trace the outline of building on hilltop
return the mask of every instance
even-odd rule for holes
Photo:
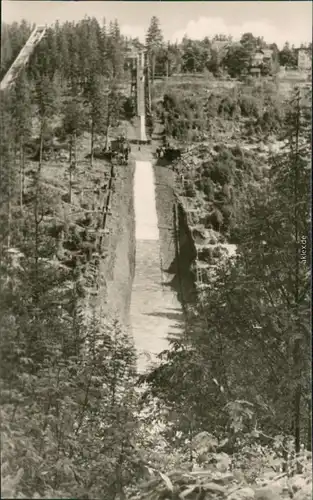
[[[263,63],[264,55],[264,51],[261,49],[257,49],[253,55],[251,61],[250,70],[250,74],[255,77],[260,77],[261,73],[261,67]]]
[[[271,63],[273,58],[273,50],[271,49],[264,49],[258,48],[255,52],[253,56],[252,62],[254,66],[264,63]]]
[[[262,64],[264,57],[264,50],[262,49],[257,49],[253,56],[252,61],[252,66],[256,66]]]
[[[271,62],[273,57],[273,50],[271,49],[262,49],[263,53],[263,62]]]
[[[301,71],[310,71],[312,67],[312,55],[310,50],[306,48],[299,48],[298,51],[298,56],[297,61],[298,69]]]
[[[275,71],[275,64],[273,56],[273,50],[265,48],[258,48],[253,55],[250,68],[250,73],[254,76],[258,77],[262,74],[263,75],[272,74],[273,71]]]

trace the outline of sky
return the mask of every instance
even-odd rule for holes
[[[240,38],[243,33],[251,32],[256,36],[263,36],[268,43],[276,43],[281,48],[286,40],[298,46],[302,43],[312,41],[312,1],[252,1],[177,1],[173,2],[165,1],[146,1],[142,2],[134,1],[52,1],[36,0],[30,1],[2,0],[2,21],[7,22],[19,21],[23,18],[33,23],[40,24],[51,24],[55,21],[78,21],[86,15],[97,18],[101,22],[104,17],[108,21],[117,18],[121,26],[121,30],[124,35],[138,37],[143,41],[150,19],[154,15],[159,18],[165,39],[175,42],[181,40],[184,34],[194,39],[201,39],[206,36],[211,37],[220,33],[233,36],[235,40]]]

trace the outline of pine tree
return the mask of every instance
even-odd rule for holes
[[[151,69],[152,82],[154,82],[155,72],[156,58],[158,53],[163,45],[163,35],[161,30],[160,25],[159,19],[154,15],[151,19],[149,28],[148,29],[146,37],[146,46],[150,63]]]
[[[32,108],[30,83],[25,72],[22,72],[16,82],[11,92],[11,115],[13,122],[13,126],[15,137],[16,150],[18,150],[19,158],[20,195],[20,203],[21,211],[23,208],[24,185],[25,181],[25,145],[31,134]]]
[[[44,77],[36,83],[36,101],[40,123],[39,146],[39,156],[38,173],[40,174],[42,165],[43,157],[43,152],[44,142],[47,137],[49,133],[49,126],[51,126],[51,121],[58,109],[59,105],[59,99],[58,90],[56,87],[55,82],[48,77]]]
[[[88,80],[87,85],[85,91],[89,108],[90,128],[91,141],[90,146],[90,166],[92,167],[93,163],[94,149],[95,133],[104,133],[105,123],[106,102],[105,93],[105,86],[102,78],[97,75],[92,74]]]
[[[118,126],[119,122],[122,112],[122,104],[121,95],[118,93],[116,85],[113,80],[110,84],[109,92],[107,96],[106,117],[106,124],[105,128],[106,132],[105,148],[107,151],[108,147],[109,135],[111,126]]]
[[[76,152],[77,146],[77,139],[82,132],[85,124],[85,110],[78,100],[74,99],[67,103],[64,111],[63,126],[64,132],[69,138],[69,201],[71,204],[72,178],[74,173],[76,169],[77,156]]]
[[[12,125],[11,108],[11,101],[9,95],[4,95],[1,100],[1,124],[0,161],[0,185],[1,199],[0,203],[1,223],[1,232],[2,236],[1,247],[3,248],[4,240],[8,249],[11,245],[12,219],[12,214],[15,192],[16,194],[17,182],[16,153],[16,137],[14,129]]]
[[[99,43],[100,57],[100,64],[101,74],[104,76],[108,76],[108,35],[107,30],[106,19],[104,18],[103,17],[102,24],[100,31],[100,39]]]
[[[251,260],[258,251],[259,257],[254,263],[253,272],[258,282],[262,284],[271,303],[276,310],[277,324],[273,337],[284,345],[287,370],[285,383],[291,390],[291,397],[287,399],[293,410],[290,416],[290,428],[294,434],[296,453],[300,451],[300,441],[303,437],[304,403],[308,386],[309,361],[307,355],[309,346],[308,323],[309,281],[306,256],[305,262],[301,262],[301,239],[308,242],[309,234],[309,168],[310,146],[309,138],[310,120],[310,105],[297,91],[288,106],[284,128],[287,143],[285,151],[273,158],[270,174],[270,188],[264,189],[263,201],[253,203],[255,207],[250,216],[254,222],[242,237],[247,243],[247,247],[253,248]]]
[[[110,22],[108,35],[107,40],[107,57],[110,63],[109,75],[110,79],[115,79],[119,78],[123,76],[124,64],[124,44],[122,36],[121,36],[119,24],[117,20],[113,21],[115,22]]]
[[[9,67],[10,63],[13,59],[12,51],[13,52],[11,41],[9,35],[9,27],[6,23],[2,23],[4,24],[1,24],[1,41],[2,39],[1,48],[1,79],[5,74],[6,72]]]
[[[96,18],[90,19],[89,34],[90,32],[89,39],[90,63],[90,70],[98,74],[102,74],[102,70],[101,66],[102,62],[102,56],[101,52],[102,48],[101,44],[103,40],[102,37],[102,32],[99,24]]]
[[[283,216],[282,222],[290,232],[290,241],[289,245],[290,259],[293,264],[289,284],[286,290],[289,296],[289,304],[295,318],[294,330],[291,334],[290,343],[292,347],[292,358],[293,368],[292,373],[295,384],[293,396],[293,422],[292,426],[295,438],[295,445],[296,453],[300,452],[301,436],[302,405],[301,401],[307,386],[309,375],[309,360],[305,354],[309,346],[308,332],[309,310],[309,294],[308,255],[301,263],[301,239],[308,243],[309,237],[309,227],[310,215],[309,211],[310,147],[311,104],[307,96],[302,96],[299,88],[292,99],[288,110],[286,114],[287,150],[281,161],[276,162],[273,171],[273,182],[279,194],[277,200]],[[306,252],[308,253],[308,247],[306,242]],[[305,386],[303,388],[303,378]]]
[[[99,47],[101,35],[99,23],[95,18],[86,17],[86,18],[79,22],[75,29],[78,36],[79,46],[79,63],[82,83],[85,83],[90,78],[93,73],[100,73],[100,45]]]
[[[69,40],[68,23],[63,24],[65,25],[60,26],[58,22],[56,22],[54,28],[55,32],[56,44],[56,51],[55,55],[56,61],[56,67],[60,73],[62,79],[62,83],[69,78],[70,57],[69,50]]]
[[[67,27],[66,34],[66,38],[68,42],[69,62],[67,71],[68,79],[70,82],[72,95],[75,95],[83,86],[83,80],[82,76],[85,73],[81,71],[80,62],[80,49],[81,49],[79,36],[78,31],[76,27],[73,23],[69,23]]]

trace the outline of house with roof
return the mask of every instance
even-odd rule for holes
[[[273,56],[273,50],[271,49],[262,49],[263,51],[263,62],[272,62]]]
[[[255,67],[261,64],[262,64],[264,57],[264,51],[261,49],[257,49],[254,54],[252,60],[252,66]]]
[[[306,48],[301,48],[299,49],[298,50],[298,56],[297,61],[298,69],[301,71],[310,71],[312,67],[312,54],[310,50]]]
[[[253,55],[251,63],[250,72],[252,75],[256,76],[260,76],[262,68],[262,66],[267,65],[272,66],[273,60],[273,50],[271,49],[262,48],[258,48]]]
[[[273,56],[273,50],[271,49],[259,48],[255,51],[252,62],[254,66],[267,62],[271,63]]]
[[[251,59],[250,69],[250,73],[251,75],[256,77],[260,77],[261,73],[261,66],[263,62],[264,54],[263,50],[261,49],[257,49],[253,55]]]

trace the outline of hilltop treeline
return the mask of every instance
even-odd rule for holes
[[[44,75],[53,77],[57,71],[61,78],[70,81],[73,85],[82,83],[90,77],[91,73],[99,74],[108,77],[120,76],[124,69],[124,60],[126,44],[126,39],[121,35],[119,25],[116,21],[107,26],[104,22],[101,26],[95,18],[87,18],[78,23],[67,22],[61,25],[57,22],[47,29],[46,35],[33,55],[29,65],[29,75],[34,78]],[[1,69],[2,75],[6,71],[27,39],[31,31],[31,26],[23,21],[20,26],[16,23],[9,25],[4,24],[2,28],[2,48]]]
[[[202,40],[193,40],[185,36],[181,43],[167,43],[164,39],[159,20],[153,16],[143,45],[138,39],[127,38],[121,33],[118,21],[106,23],[105,18],[101,24],[94,18],[87,18],[77,23],[72,22],[56,23],[48,28],[46,37],[37,51],[30,66],[32,76],[37,72],[51,76],[57,71],[63,77],[75,84],[84,82],[92,72],[108,77],[127,76],[128,67],[125,63],[128,49],[133,47],[147,50],[153,80],[156,75],[169,76],[175,73],[198,73],[209,72],[218,77],[224,75],[237,78],[245,75],[249,72],[255,53],[259,49],[268,49],[271,55],[259,66],[263,75],[273,74],[278,71],[280,65],[291,68],[297,68],[297,48],[287,42],[280,51],[275,43],[256,36],[251,33],[244,33],[239,42],[234,43],[231,38],[221,34],[213,37],[209,35]],[[2,24],[1,63],[1,77],[6,72],[33,29],[25,20],[20,23]]]
[[[275,85],[268,83],[258,85],[244,86],[239,89],[235,88],[222,91],[213,90],[208,93],[195,92],[190,84],[188,90],[182,89],[180,93],[169,90],[164,96],[162,100],[154,104],[155,115],[162,121],[166,135],[171,138],[184,142],[200,142],[212,135],[211,129],[219,125],[234,124],[240,132],[245,134],[247,138],[252,137],[266,139],[272,135],[278,135],[284,117],[283,99]]]

